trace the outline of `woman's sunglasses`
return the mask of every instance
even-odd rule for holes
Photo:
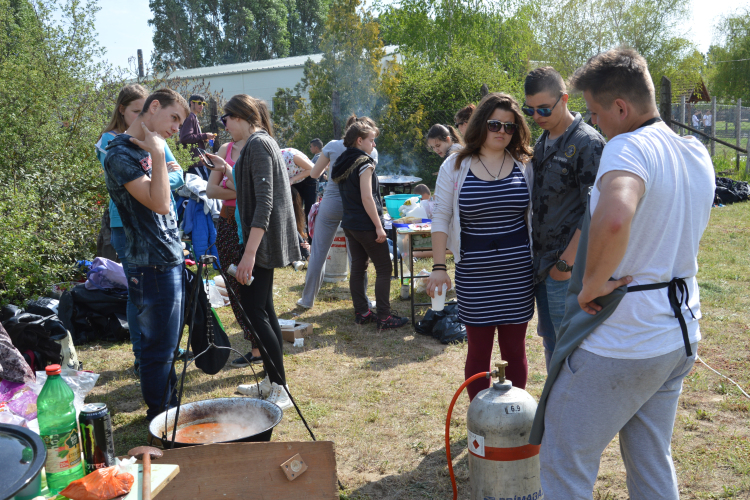
[[[463,121],[461,122],[454,122],[456,128],[458,128],[463,125],[467,123],[467,121]]]
[[[517,124],[510,122],[502,122],[498,120],[487,120],[487,128],[489,132],[499,132],[502,128],[508,134],[514,134],[517,129]]]
[[[533,117],[535,111],[542,117],[547,117],[551,116],[553,110],[564,94],[565,93],[561,93],[554,105],[550,108],[536,108],[525,105],[522,107],[522,111],[528,116]]]
[[[227,114],[222,115],[220,119],[225,128],[226,126],[228,117],[233,117],[235,116],[230,113],[225,113]]]

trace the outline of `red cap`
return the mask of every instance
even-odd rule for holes
[[[61,373],[61,365],[57,364],[51,364],[53,365],[48,365],[45,369],[46,373],[48,376],[53,375],[60,375]]]

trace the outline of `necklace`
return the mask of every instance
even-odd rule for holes
[[[504,155],[500,170],[497,175],[493,175],[486,166],[481,159],[480,155],[476,155],[482,165],[490,176],[494,178],[495,181],[499,180],[500,177],[503,170],[507,152],[504,152]]]

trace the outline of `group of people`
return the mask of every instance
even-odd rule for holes
[[[608,139],[568,108],[568,89],[560,74],[551,67],[536,68],[526,76],[524,103],[505,93],[492,93],[456,114],[454,125],[435,125],[427,132],[427,146],[443,158],[431,207],[434,263],[427,291],[453,286],[446,267],[446,253],[453,253],[459,318],[467,327],[468,344],[465,378],[488,369],[496,330],[501,356],[508,361],[507,377],[521,389],[527,382],[526,329],[536,307],[548,374],[530,440],[541,445],[542,483],[546,498],[590,498],[604,447],[619,433],[631,498],[679,498],[669,441],[683,380],[694,363],[699,335],[700,302],[696,279],[698,243],[707,225],[714,191],[713,167],[705,147],[693,137],[680,137],[659,119],[653,85],[646,62],[636,51],[619,47],[593,57],[571,77],[572,88],[583,93],[593,123]],[[307,235],[296,219],[291,187],[331,171],[316,217],[304,290],[298,306],[312,308],[324,274],[325,258],[340,224],[346,234],[351,262],[350,286],[356,324],[376,323],[380,329],[398,328],[408,321],[390,311],[390,262],[376,172],[378,127],[371,118],[350,116],[342,140],[311,143],[313,162],[278,148],[266,104],[245,94],[229,99],[221,119],[233,139],[210,158],[209,194],[224,201],[217,240],[222,268],[236,264],[237,319],[243,308],[264,349],[244,358],[261,358],[267,375],[262,383],[240,386],[239,391],[289,407],[281,333],[273,302],[273,270],[299,261]],[[191,115],[187,102],[173,90],[161,89],[149,95],[131,85],[122,91],[108,129],[97,145],[108,188],[120,222],[114,222],[113,242],[126,268],[132,312],[140,329],[137,356],[148,419],[156,415],[162,389],[177,382],[170,368],[183,318],[183,259],[170,192],[181,174],[164,142]],[[366,269],[371,260],[376,270],[375,305],[366,296]],[[530,117],[545,132],[533,145],[526,117]],[[477,380],[468,387],[471,400],[490,384],[488,380]],[[251,329],[240,321],[247,338]]]
[[[702,130],[706,135],[710,136],[712,135],[713,117],[711,110],[707,110],[704,114],[700,110],[696,109],[692,117],[691,122],[694,129],[698,130]],[[708,143],[708,138],[704,137],[702,139],[704,143]]]
[[[680,137],[659,119],[652,80],[645,60],[634,50],[621,48],[595,55],[570,78],[573,88],[583,93],[592,121],[609,140],[567,108],[568,96],[565,82],[552,67],[533,69],[525,79],[525,102],[521,105],[508,95],[495,92],[484,97],[468,119],[460,147],[450,154],[457,139],[445,125],[431,128],[427,143],[437,154],[448,155],[437,176],[432,231],[434,265],[427,288],[431,296],[442,285],[452,286],[445,265],[446,249],[454,254],[459,317],[466,325],[468,342],[465,378],[488,369],[496,329],[502,358],[508,361],[507,376],[516,387],[525,387],[528,372],[524,336],[536,302],[539,335],[543,340],[548,375],[529,441],[540,446],[542,488],[547,499],[591,498],[602,451],[619,432],[630,498],[680,498],[669,446],[682,382],[695,361],[699,333],[700,304],[696,279],[698,243],[707,225],[715,187],[712,162],[704,146],[695,137]],[[545,131],[533,146],[523,113]],[[471,400],[490,383],[482,378],[467,387]]]

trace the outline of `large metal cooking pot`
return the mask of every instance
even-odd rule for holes
[[[251,434],[234,439],[219,442],[259,442],[270,441],[273,429],[280,421],[284,412],[275,404],[260,399],[236,397],[238,398],[221,398],[205,400],[180,405],[179,420],[177,426],[178,431],[187,426],[202,423],[216,423],[225,422],[246,425],[254,428]],[[149,429],[152,444],[170,447],[176,407],[158,415],[150,422]],[[191,446],[208,443],[180,442],[179,437],[174,444],[174,448]],[[166,434],[166,441],[162,438]]]

